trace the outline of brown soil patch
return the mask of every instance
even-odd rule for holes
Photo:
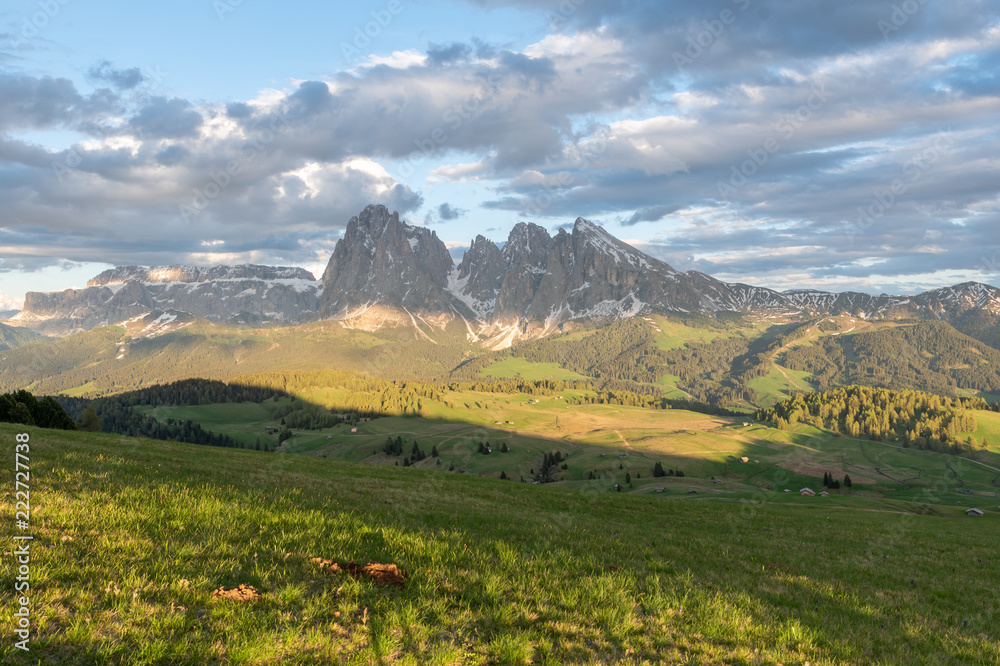
[[[337,562],[316,557],[312,559],[327,573],[345,573],[357,577],[368,577],[378,583],[385,585],[391,585],[402,588],[405,584],[405,572],[393,564],[368,563],[363,565],[355,562]]]
[[[240,584],[238,587],[226,590],[223,586],[213,592],[213,597],[222,598],[243,602],[254,601],[260,599],[262,595],[252,586]]]

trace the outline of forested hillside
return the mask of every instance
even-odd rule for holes
[[[960,434],[977,430],[974,410],[991,410],[1000,412],[1000,401],[991,405],[981,398],[954,399],[919,391],[895,391],[879,388],[851,386],[827,392],[799,395],[758,412],[757,419],[776,423],[779,429],[787,429],[801,423],[808,424],[853,437],[863,436],[878,441],[900,442],[903,446],[950,453],[968,453],[986,447],[986,441],[978,442],[970,437],[961,438]]]
[[[957,387],[990,393],[1000,391],[1000,351],[958,332],[951,326],[942,322],[926,322],[920,324],[866,333],[828,337],[813,345],[797,347],[786,352],[781,360],[787,368],[810,372],[819,390],[826,391],[838,386],[858,384],[897,389],[917,389],[950,396],[957,396]]]
[[[45,336],[26,329],[13,327],[5,324],[0,323],[0,351],[16,348],[35,343],[48,341],[50,339]]]

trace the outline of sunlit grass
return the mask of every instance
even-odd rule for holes
[[[571,491],[424,471],[84,434],[32,431],[32,448],[32,663],[352,663],[859,663],[992,663],[999,659],[995,514],[969,520],[956,511],[933,517],[791,505],[719,503]],[[408,572],[403,590],[318,570],[311,557],[396,564]],[[249,604],[212,598],[213,589],[252,584],[264,596]],[[5,664],[25,661],[5,640],[0,657]],[[4,594],[2,615],[12,617],[13,594]],[[13,443],[14,427],[0,425],[0,439]],[[13,584],[7,567],[3,583],[9,593]]]

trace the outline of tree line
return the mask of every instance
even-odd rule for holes
[[[29,391],[22,389],[13,392],[0,395],[0,422],[10,423],[43,428],[67,430],[73,430],[77,429],[76,423],[56,400],[49,396],[37,398]]]
[[[981,398],[954,398],[913,390],[895,391],[878,387],[848,386],[831,391],[797,395],[758,412],[756,419],[776,424],[782,430],[801,424],[807,424],[852,437],[865,437],[876,441],[897,442],[904,446],[942,452],[967,453],[986,446],[985,440],[978,442],[969,434],[977,429],[974,409],[1000,411],[1000,401],[990,405]]]

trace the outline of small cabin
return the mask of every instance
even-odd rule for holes
[[[690,495],[697,494],[697,491],[693,489],[692,489],[688,491],[689,496]]]
[[[975,508],[971,508],[966,511],[966,515],[973,517],[984,517],[984,513],[982,510]]]
[[[352,427],[350,431],[352,433],[356,433],[358,432],[358,428],[356,427]]]
[[[823,491],[818,494],[822,497],[828,497],[830,496],[828,492],[827,491]]]
[[[656,487],[655,490],[656,493],[663,493],[665,492],[665,488],[663,487]]]
[[[800,489],[800,495],[805,496],[815,496],[816,494],[814,491],[809,488],[804,488]]]
[[[749,463],[749,458],[747,457],[741,457],[740,459],[741,463]]]

